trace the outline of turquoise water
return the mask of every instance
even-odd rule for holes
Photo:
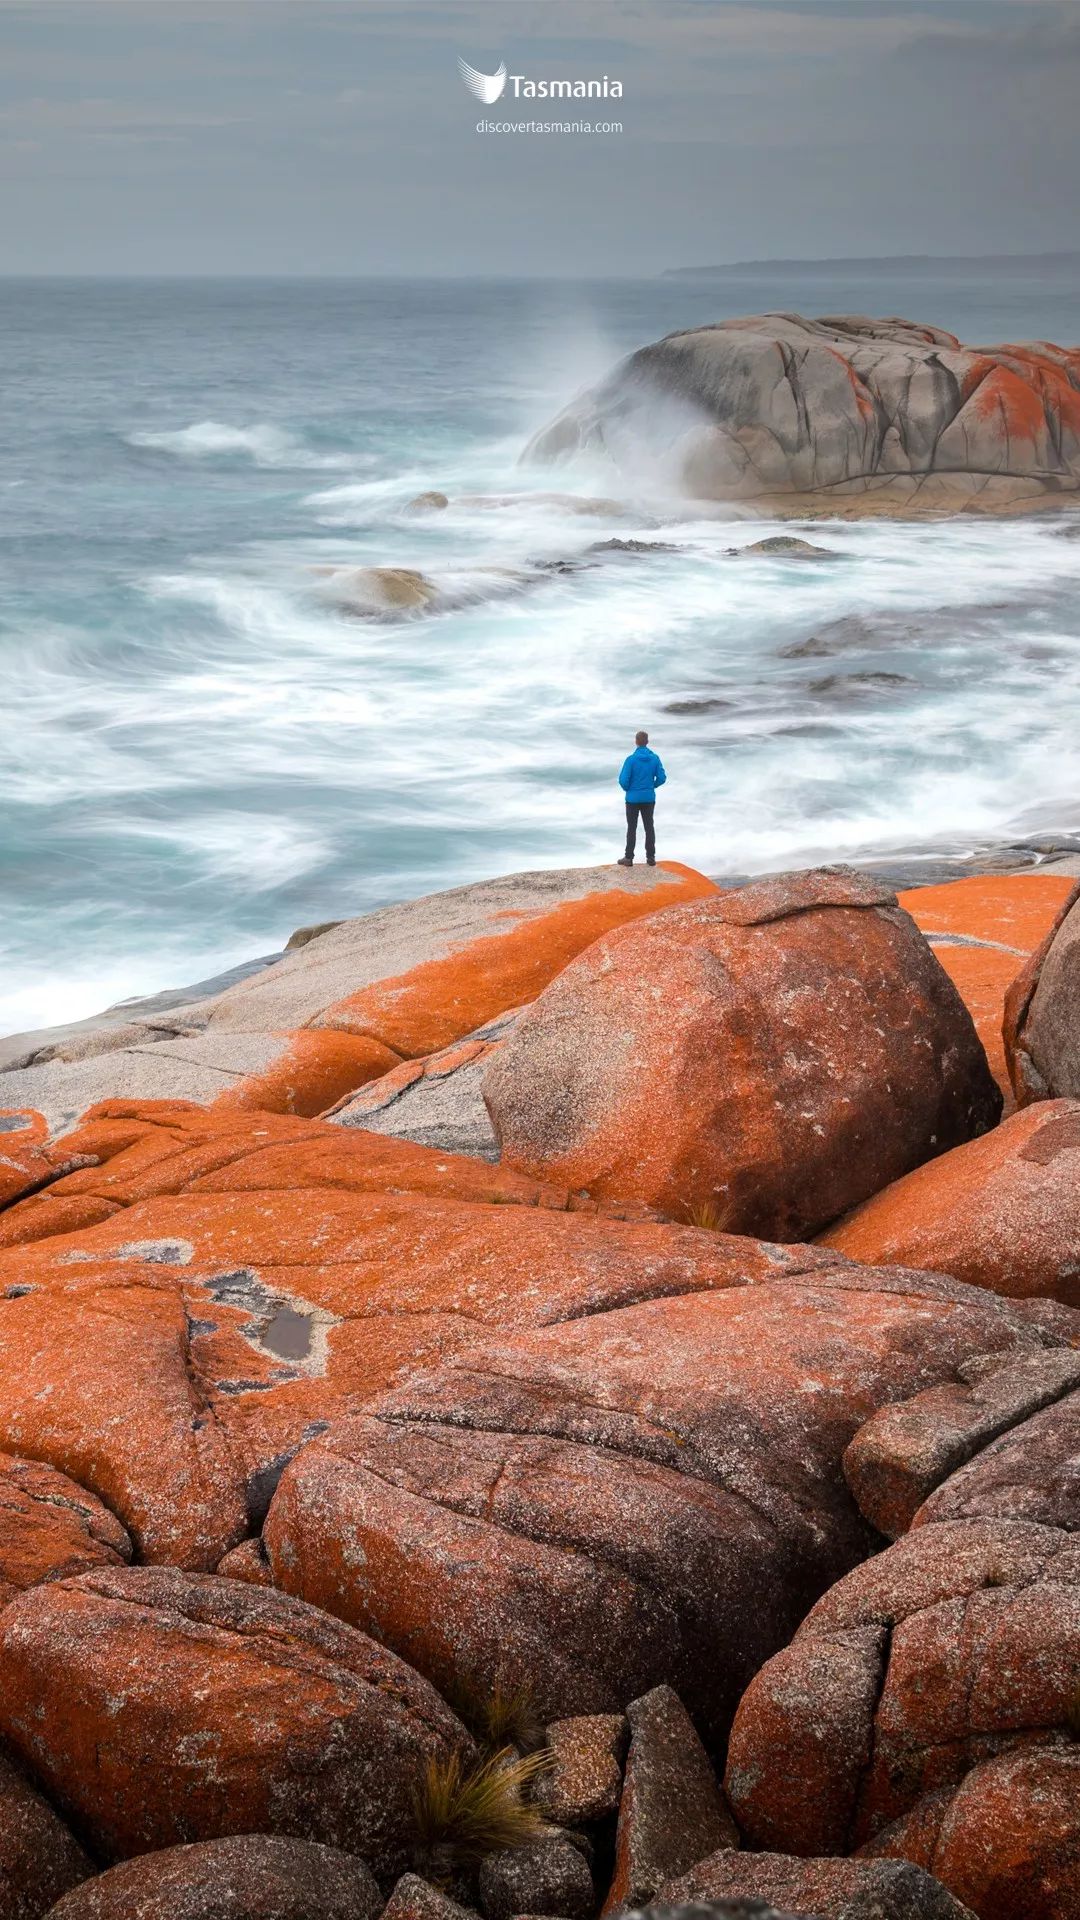
[[[1045,523],[819,526],[812,536],[848,556],[845,566],[730,562],[724,549],[776,528],[694,518],[641,492],[595,517],[536,490],[612,493],[610,476],[518,469],[520,446],[575,390],[626,351],[673,328],[769,307],[890,313],[941,323],[972,339],[1080,336],[1076,279],[878,276],[876,283],[792,271],[703,282],[514,283],[0,282],[0,345],[8,383],[0,474],[0,648],[3,657],[0,1032],[78,1017],[116,998],[174,985],[279,946],[294,926],[502,870],[612,858],[621,828],[614,775],[635,726],[647,725],[670,770],[660,809],[661,851],[715,870],[750,872],[811,859],[929,847],[968,850],[1034,834],[1080,832],[1080,546]],[[339,605],[316,568],[386,565],[423,569],[441,596],[423,617],[375,621]],[[587,551],[614,537],[675,547],[643,556]],[[452,497],[447,513],[409,515],[410,497],[432,487]]]

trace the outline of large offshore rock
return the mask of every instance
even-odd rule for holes
[[[768,1248],[716,1238],[758,1264],[757,1276],[729,1286],[576,1317],[498,1341],[399,1387],[304,1446],[283,1472],[262,1536],[278,1585],[373,1633],[441,1687],[528,1686],[542,1719],[615,1711],[662,1682],[686,1699],[704,1736],[720,1739],[740,1691],[767,1656],[785,1643],[815,1598],[873,1544],[840,1472],[843,1450],[876,1407],[947,1379],[975,1355],[1058,1347],[1080,1336],[1080,1318],[1053,1303],[1012,1303],[939,1277],[853,1267],[767,1273]]]
[[[762,1667],[739,1705],[728,1751],[727,1790],[748,1845],[810,1855],[839,1845],[867,1856],[901,1857],[923,1867],[986,1920],[1038,1913],[1042,1920],[1074,1920],[1080,1883],[1080,1750],[1075,1740],[1077,1688],[1080,1677],[1080,1540],[1073,1534],[1022,1520],[971,1520],[922,1525],[845,1577],[815,1606],[790,1645]]]
[[[431,1687],[393,1655],[348,1627],[284,1596],[223,1579],[147,1568],[89,1575],[32,1589],[0,1613],[0,1731],[105,1860],[237,1833],[270,1832],[317,1840],[360,1855],[380,1874],[395,1874],[405,1865],[412,1832],[412,1804],[429,1762],[471,1755],[469,1737]]]
[[[459,1039],[538,993],[561,967],[603,932],[643,913],[716,891],[712,882],[688,868],[664,862],[654,869],[586,868],[510,875],[391,906],[335,925],[208,999],[140,1016],[136,1008],[126,1026],[110,1021],[69,1034],[28,1036],[25,1049],[9,1040],[0,1049],[0,1106],[37,1108],[60,1133],[91,1105],[108,1098],[186,1100],[309,1116],[323,1112],[356,1088],[390,1071],[402,1058],[426,1055]]]
[[[1068,500],[1080,490],[1080,351],[1041,343],[969,348],[943,329],[898,320],[848,316],[814,319],[774,312],[671,334],[629,356],[603,382],[579,396],[527,446],[524,458],[549,462],[582,451],[605,454],[640,486],[643,470],[654,482],[698,497],[803,509],[817,503],[836,511],[1015,511]]]
[[[1002,1103],[968,1011],[918,929],[888,890],[848,869],[837,868],[780,876],[690,905],[600,940],[561,973],[487,1063],[483,1091],[508,1165],[610,1199],[633,1200],[735,1232],[801,1240],[919,1163],[991,1127]]]

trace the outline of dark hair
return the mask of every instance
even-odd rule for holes
[[[648,734],[645,730],[640,730],[636,733],[635,740],[637,746],[645,746],[648,742]]]

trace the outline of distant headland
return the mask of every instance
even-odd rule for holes
[[[919,269],[960,273],[978,269],[1080,267],[1080,251],[1056,251],[1052,252],[967,255],[956,256],[912,254],[903,255],[749,259],[723,263],[675,267],[664,270],[660,277],[698,278],[720,276],[742,272],[782,269],[787,270],[864,270],[905,272]]]

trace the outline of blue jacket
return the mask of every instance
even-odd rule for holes
[[[626,758],[619,776],[619,783],[625,793],[628,803],[649,803],[655,800],[656,789],[666,782],[666,774],[659,756],[646,745],[637,748]]]

